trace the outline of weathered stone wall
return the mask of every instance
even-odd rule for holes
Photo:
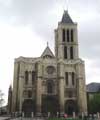
[[[37,58],[30,58],[20,57],[15,60],[14,67],[14,71],[13,90],[13,103],[12,110],[13,112],[18,111],[22,111],[22,105],[25,99],[35,99],[36,101],[36,108],[37,114],[41,114],[42,99],[42,95],[51,95],[48,93],[47,92],[47,82],[48,80],[52,80],[54,84],[53,89],[53,93],[51,94],[55,95],[59,96],[59,98],[60,110],[61,114],[65,112],[65,104],[67,100],[72,100],[77,102],[78,106],[77,105],[79,112],[87,112],[87,104],[86,95],[85,76],[85,68],[84,63],[79,57],[77,31],[77,25],[76,23],[70,24],[64,24],[60,22],[59,24],[58,22],[58,27],[55,31],[55,57],[49,49],[49,47],[46,48],[47,52],[45,52],[45,55],[47,54],[47,56],[43,56],[43,53],[41,57]],[[71,42],[65,41],[65,43],[62,39],[62,31],[63,29],[71,31],[72,28],[73,30],[73,40],[75,41],[69,41]],[[31,90],[32,92],[32,97],[30,98],[24,96],[23,94],[25,90]],[[34,85],[32,85],[32,71],[35,71],[36,73],[36,79]],[[64,46],[67,46],[67,52],[68,56],[67,59],[64,59]],[[54,67],[54,71],[52,73],[48,73],[47,71],[47,67],[50,66]],[[66,86],[65,81],[65,72],[68,72],[68,82],[69,82],[68,86]],[[25,83],[25,71],[28,71],[28,83],[26,86]],[[71,75],[73,71],[75,74],[75,85],[72,85],[72,77]],[[66,94],[69,90],[73,92],[74,94],[74,96],[70,97]],[[71,54],[70,51],[70,47],[72,46],[74,50],[73,53],[73,59],[70,58]],[[69,37],[71,38],[71,34]],[[75,94],[74,92],[75,90]]]

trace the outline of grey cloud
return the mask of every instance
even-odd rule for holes
[[[93,20],[89,21],[84,25],[84,29],[80,28],[79,35],[80,48],[81,52],[82,55],[85,56],[89,57],[93,59],[96,59],[97,57],[100,58],[99,54],[100,52],[99,45],[100,47],[100,32],[99,34],[100,28],[100,23],[97,21],[100,21],[100,17],[96,17],[98,18],[94,21]]]
[[[33,23],[38,20],[40,21],[41,20],[45,17],[43,16],[47,16],[48,14],[48,10],[49,12],[50,8],[51,10],[54,4],[53,0],[48,1],[50,0],[42,0],[44,1],[36,0],[13,0],[12,6],[12,10],[13,10],[12,14],[18,16],[21,20],[22,18],[23,23],[25,19],[29,21],[35,20],[33,22]]]
[[[37,32],[37,34],[44,38],[46,40],[51,42],[53,39],[54,33],[53,35],[54,24],[56,24],[57,20],[55,20],[57,16],[53,15],[55,14],[50,14],[50,11],[55,8],[56,4],[61,4],[59,5],[63,6],[65,0],[61,1],[61,0],[39,0],[9,0],[10,2],[10,4],[8,6],[4,3],[0,4],[0,18],[3,19],[11,24],[16,25],[23,25],[32,24],[33,29]],[[98,12],[98,16],[97,17],[94,21],[92,20],[85,23],[82,23],[83,26],[80,26],[79,31],[79,36],[80,50],[81,56],[86,57],[86,56],[91,58],[94,59],[98,57],[98,53],[100,53],[100,50],[97,50],[96,47],[97,46],[100,44],[100,33],[99,35],[100,27],[100,22],[99,24],[100,18],[100,13],[99,15],[100,6],[99,1],[95,2],[94,0],[76,0],[75,2],[71,1],[69,1],[69,10],[76,11],[78,16],[81,14],[86,13],[87,15],[88,10],[95,10]]]
[[[53,0],[42,0],[44,1],[36,0],[12,0],[11,4],[8,5],[10,6],[6,6],[5,3],[0,3],[0,20],[4,21],[9,24],[15,25],[19,26],[17,25],[24,25],[31,24],[36,33],[42,37],[44,37],[44,39],[48,40],[48,41],[53,38],[49,33],[51,29],[51,25],[50,27],[51,22],[51,18],[49,11],[52,10],[55,5],[55,1]]]
[[[38,34],[46,39],[51,38],[51,35],[49,33],[49,28],[52,28],[50,27],[51,21],[51,17],[49,11],[52,10],[55,5],[55,2],[57,1],[51,0],[42,0],[44,1],[36,0],[13,0],[12,6],[11,10],[12,16],[16,16],[17,21],[17,25],[19,23],[20,25],[25,24],[32,24],[33,29],[35,29],[35,30]]]
[[[16,15],[16,19],[18,19],[19,24],[24,24],[22,23],[26,24],[38,22],[41,23],[45,20],[46,16],[48,17],[48,13],[50,9],[51,10],[55,4],[55,1],[53,0],[42,0],[44,1],[36,0],[9,0],[12,1],[10,5],[8,6],[4,5],[6,4],[0,3],[0,15],[3,15],[2,18],[5,16],[9,16],[8,21],[10,20],[10,17],[15,17]]]

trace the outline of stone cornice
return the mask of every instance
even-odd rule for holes
[[[57,78],[59,79],[64,79],[64,77],[62,76],[60,77]]]
[[[69,65],[73,64],[71,65],[76,64],[84,64],[84,61],[83,60],[79,58],[80,59],[72,59],[74,60],[69,59],[65,60],[61,59],[58,60],[58,63],[66,65],[64,64]]]

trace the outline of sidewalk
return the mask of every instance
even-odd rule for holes
[[[5,120],[9,118],[10,117],[0,117],[0,120]]]

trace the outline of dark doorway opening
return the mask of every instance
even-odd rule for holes
[[[45,96],[42,96],[42,113],[43,115],[47,115],[48,113],[49,112],[50,112],[50,116],[56,116],[57,112],[59,112],[59,107],[58,96],[49,95],[51,96],[48,95],[48,96],[43,95]]]
[[[67,100],[65,103],[65,113],[66,113],[70,116],[74,115],[73,114],[74,111],[77,115],[78,109],[77,110],[78,106],[77,108],[77,102],[73,100]]]
[[[31,99],[27,99],[25,100],[24,101],[22,105],[22,110],[24,113],[25,117],[31,117],[32,112],[34,112],[35,115],[35,109],[36,111],[35,105],[35,101]]]

